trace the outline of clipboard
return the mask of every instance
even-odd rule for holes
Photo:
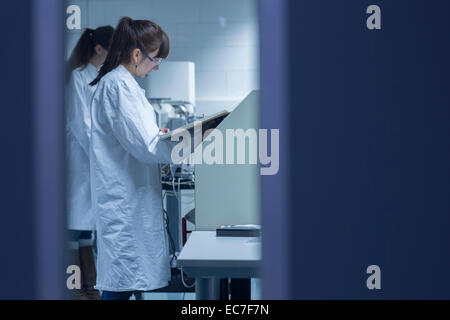
[[[201,123],[202,131],[202,141],[204,133],[208,130],[216,128],[231,112],[224,110],[217,113],[211,115],[195,122],[190,123],[186,125],[173,130],[160,136],[160,140],[171,139],[172,135],[177,135],[184,131],[189,131],[192,137],[194,131],[194,125],[198,127]]]

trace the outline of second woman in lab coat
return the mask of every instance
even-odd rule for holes
[[[96,299],[100,297],[98,291],[94,289],[96,274],[93,251],[92,231],[95,230],[95,223],[91,200],[89,153],[90,127],[90,101],[96,88],[88,85],[97,75],[97,71],[101,64],[105,61],[114,30],[110,25],[94,29],[86,29],[81,36],[74,49],[68,62],[69,80],[67,87],[66,118],[67,191],[68,227],[70,231],[69,252],[70,264],[79,266],[81,271],[81,288],[71,290],[72,296],[76,299]]]
[[[170,145],[159,138],[160,134],[153,108],[133,76],[144,77],[153,70],[158,70],[161,59],[166,58],[169,52],[169,39],[159,25],[149,20],[135,20],[125,17],[120,20],[113,38],[108,56],[97,77],[91,84],[98,85],[91,104],[92,121],[90,153],[91,167],[91,182],[93,201],[97,215],[98,253],[98,272],[96,288],[103,291],[102,299],[128,299],[134,291],[147,291],[167,286],[170,276],[168,241],[163,218],[161,181],[158,162],[170,162]]]

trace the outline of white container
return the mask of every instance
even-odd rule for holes
[[[159,70],[151,72],[148,77],[143,79],[139,78],[137,79],[139,83],[146,91],[147,98],[170,98],[171,100],[184,101],[190,102],[193,105],[195,105],[195,65],[193,62],[185,61],[164,61],[160,66]]]

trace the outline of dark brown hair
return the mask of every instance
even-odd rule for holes
[[[169,40],[167,35],[158,24],[148,20],[134,20],[128,17],[122,17],[119,22],[114,33],[109,53],[97,76],[90,84],[92,86],[97,84],[103,76],[117,67],[122,63],[129,63],[131,59],[131,54],[134,49],[137,48],[147,54],[156,50],[158,50],[157,58],[165,58],[168,56],[170,49]]]
[[[102,26],[94,30],[88,28],[84,31],[73,50],[71,55],[68,61],[68,70],[70,74],[75,68],[82,67],[86,67],[95,52],[95,45],[101,45],[104,49],[108,50],[110,45],[111,40],[115,29],[111,26]]]

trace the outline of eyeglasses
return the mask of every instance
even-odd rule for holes
[[[153,58],[146,54],[141,50],[142,53],[153,63],[154,63],[155,66],[159,66],[163,61],[163,59],[161,58]]]
[[[141,52],[144,55],[153,63],[155,67],[160,65],[163,61],[163,59],[161,58],[153,58],[146,54],[142,49],[138,48]],[[131,49],[133,49],[136,47],[132,46],[131,45]]]

